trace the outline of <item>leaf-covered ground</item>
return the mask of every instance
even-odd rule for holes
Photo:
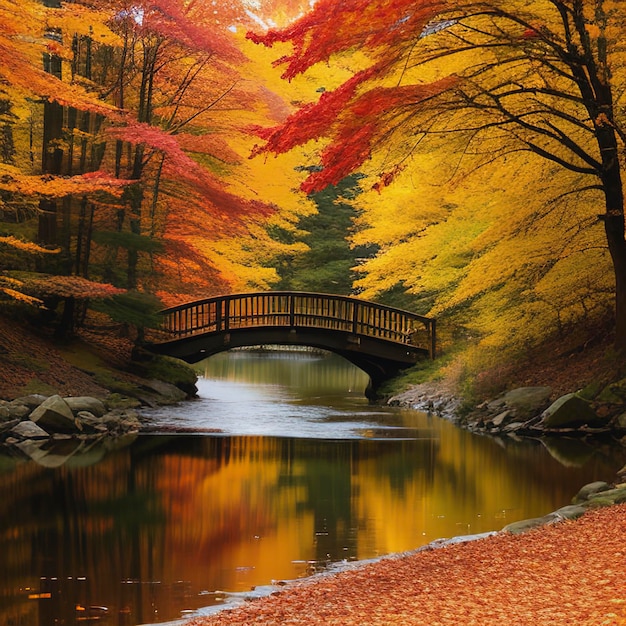
[[[30,326],[0,315],[0,399],[10,399],[30,393],[73,395],[92,395],[103,398],[109,390],[96,382],[93,372],[105,364],[112,369],[121,370],[127,364],[132,347],[126,339],[116,337],[110,329],[99,332],[93,329],[83,332],[80,340],[70,343],[60,344],[52,340],[49,333],[41,329],[38,333]]]
[[[399,558],[389,558],[357,569],[294,584],[283,592],[212,617],[192,620],[190,626],[280,625],[403,626],[514,626],[589,626],[626,624],[626,504],[589,512],[577,521],[554,524],[521,535],[499,534],[482,540],[419,552]]]

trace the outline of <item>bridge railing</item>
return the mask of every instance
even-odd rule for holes
[[[346,296],[299,292],[266,292],[262,293],[236,294],[215,297],[173,307],[162,312],[163,318],[162,330],[175,339],[198,334],[214,332],[227,332],[234,329],[266,327],[313,328],[336,330],[424,348],[434,357],[435,352],[436,330],[434,319],[375,303]]]

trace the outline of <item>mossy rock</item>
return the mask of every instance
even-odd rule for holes
[[[606,386],[598,395],[596,399],[598,402],[610,404],[622,404],[626,403],[626,378]]]
[[[583,486],[572,500],[574,504],[588,501],[592,497],[596,496],[602,492],[610,491],[611,487],[606,481],[594,481]]]
[[[553,428],[574,427],[586,424],[595,426],[607,422],[604,418],[599,417],[588,402],[576,394],[572,393],[559,398],[542,413],[542,426],[547,429]]]
[[[197,374],[193,368],[185,362],[178,359],[167,356],[154,354],[147,351],[139,349],[134,351],[133,356],[132,368],[135,373],[143,378],[159,380],[174,385],[191,397],[195,396],[197,392],[196,384],[198,379]]]
[[[621,504],[626,502],[626,487],[612,488],[614,489],[605,490],[590,496],[588,500],[589,506],[594,507],[609,506],[617,504]]]
[[[106,397],[105,405],[111,410],[119,409],[120,410],[133,409],[141,406],[141,401],[134,397],[130,397],[117,393],[112,393]]]

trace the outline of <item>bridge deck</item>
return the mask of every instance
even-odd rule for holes
[[[323,331],[338,331],[357,337],[367,337],[382,340],[386,342],[419,348],[434,358],[436,337],[434,319],[375,303],[346,296],[299,292],[261,292],[263,293],[233,294],[210,298],[173,307],[163,311],[163,329],[169,342],[207,333],[227,333],[241,329],[319,329]]]

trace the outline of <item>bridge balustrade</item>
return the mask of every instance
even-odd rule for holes
[[[267,292],[265,293],[237,294],[215,297],[171,308],[164,311],[162,329],[168,334],[177,338],[204,333],[225,332],[234,329],[266,327],[313,328],[343,331],[357,336],[362,335],[399,343],[422,346],[433,356],[435,348],[435,320],[430,318],[378,304],[345,296],[297,292]]]

